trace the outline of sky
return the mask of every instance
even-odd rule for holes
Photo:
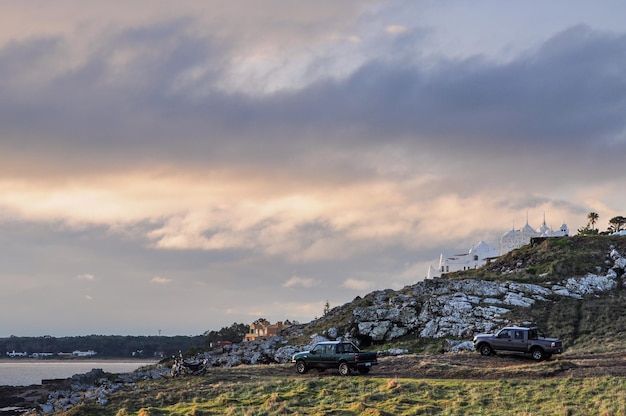
[[[543,220],[556,230],[565,222],[573,233],[587,224],[587,213],[596,211],[601,231],[613,216],[626,215],[626,51],[626,3],[619,1],[392,1],[356,0],[301,2],[283,0],[195,1],[158,2],[145,0],[93,2],[25,0],[0,4],[0,336],[149,335],[195,335],[260,318],[306,322],[322,315],[326,301],[333,308],[375,290],[398,289],[425,279],[430,264],[437,266],[440,253],[465,252],[482,239],[495,247],[502,234],[527,222],[537,229]]]

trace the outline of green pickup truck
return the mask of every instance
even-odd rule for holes
[[[321,371],[331,368],[337,368],[342,376],[349,376],[352,370],[356,370],[362,374],[367,374],[373,365],[377,365],[377,353],[373,352],[361,352],[355,345],[350,342],[342,341],[329,341],[316,344],[311,350],[297,353],[292,356],[292,363],[295,363],[296,373],[303,374],[313,367]]]

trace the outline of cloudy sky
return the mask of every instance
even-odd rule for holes
[[[132,335],[195,335],[236,322],[250,323],[258,318],[307,322],[322,314],[326,300],[334,307],[377,289],[397,289],[423,279],[441,253],[463,252],[482,239],[496,246],[500,235],[527,222],[538,229],[545,213],[547,225],[557,229],[564,221],[574,232],[585,225],[587,212],[597,211],[601,230],[613,216],[626,214],[626,21],[626,3],[619,1],[374,1],[356,0],[301,2],[282,0],[194,1],[156,2],[147,0],[92,2],[65,0],[52,2],[0,2],[0,336],[113,334]]]

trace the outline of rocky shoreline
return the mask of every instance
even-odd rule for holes
[[[0,415],[5,416],[22,415],[29,410],[37,408],[39,403],[46,401],[50,393],[62,387],[62,383],[54,383],[38,385],[22,386],[0,386]]]
[[[100,369],[92,369],[89,373],[75,375],[67,379],[50,381],[40,385],[22,386],[0,386],[0,416],[7,416],[22,415],[37,416],[51,414],[61,411],[66,411],[79,404],[88,402],[103,405],[108,403],[107,397],[110,393],[127,387],[141,380],[152,380],[167,377],[169,373],[169,368],[156,368],[151,370],[120,374],[107,373]]]
[[[0,386],[0,416],[42,416],[68,410],[82,403],[91,403],[105,406],[108,402],[108,394],[123,389],[131,389],[136,382],[146,380],[156,380],[170,377],[170,368],[155,364],[154,368],[121,374],[106,373],[101,369],[92,369],[89,373],[75,375],[67,379],[51,381],[40,385],[22,386]],[[285,338],[278,336],[266,340],[248,342],[232,351],[216,353],[212,355],[206,354],[213,367],[229,368],[244,365],[260,365],[272,363],[289,363],[293,352],[309,349],[313,344],[328,339],[320,336],[313,336],[311,344],[302,346],[285,345],[287,342]],[[379,352],[381,356],[405,355],[408,351],[400,349],[391,349]]]

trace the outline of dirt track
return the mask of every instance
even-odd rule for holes
[[[525,378],[529,379],[559,377],[626,376],[626,353],[582,355],[555,355],[550,360],[537,362],[527,356],[511,355],[497,355],[485,357],[477,353],[449,353],[434,355],[423,355],[419,354],[380,358],[378,365],[372,368],[369,377],[387,377],[445,379],[474,379],[478,380],[512,378]],[[296,374],[292,364],[279,365],[240,367],[229,369],[242,375],[247,374],[257,376],[278,376],[321,377],[338,374],[337,370],[328,370],[322,373],[312,370],[302,376]]]
[[[495,379],[512,378],[586,377],[609,376],[626,376],[626,354],[564,355],[560,356],[556,355],[547,361],[537,362],[527,356],[513,355],[497,355],[485,357],[475,353],[459,353],[455,354],[429,355],[415,355],[403,357],[393,357],[381,358],[379,366],[371,373],[381,376],[431,378]]]

